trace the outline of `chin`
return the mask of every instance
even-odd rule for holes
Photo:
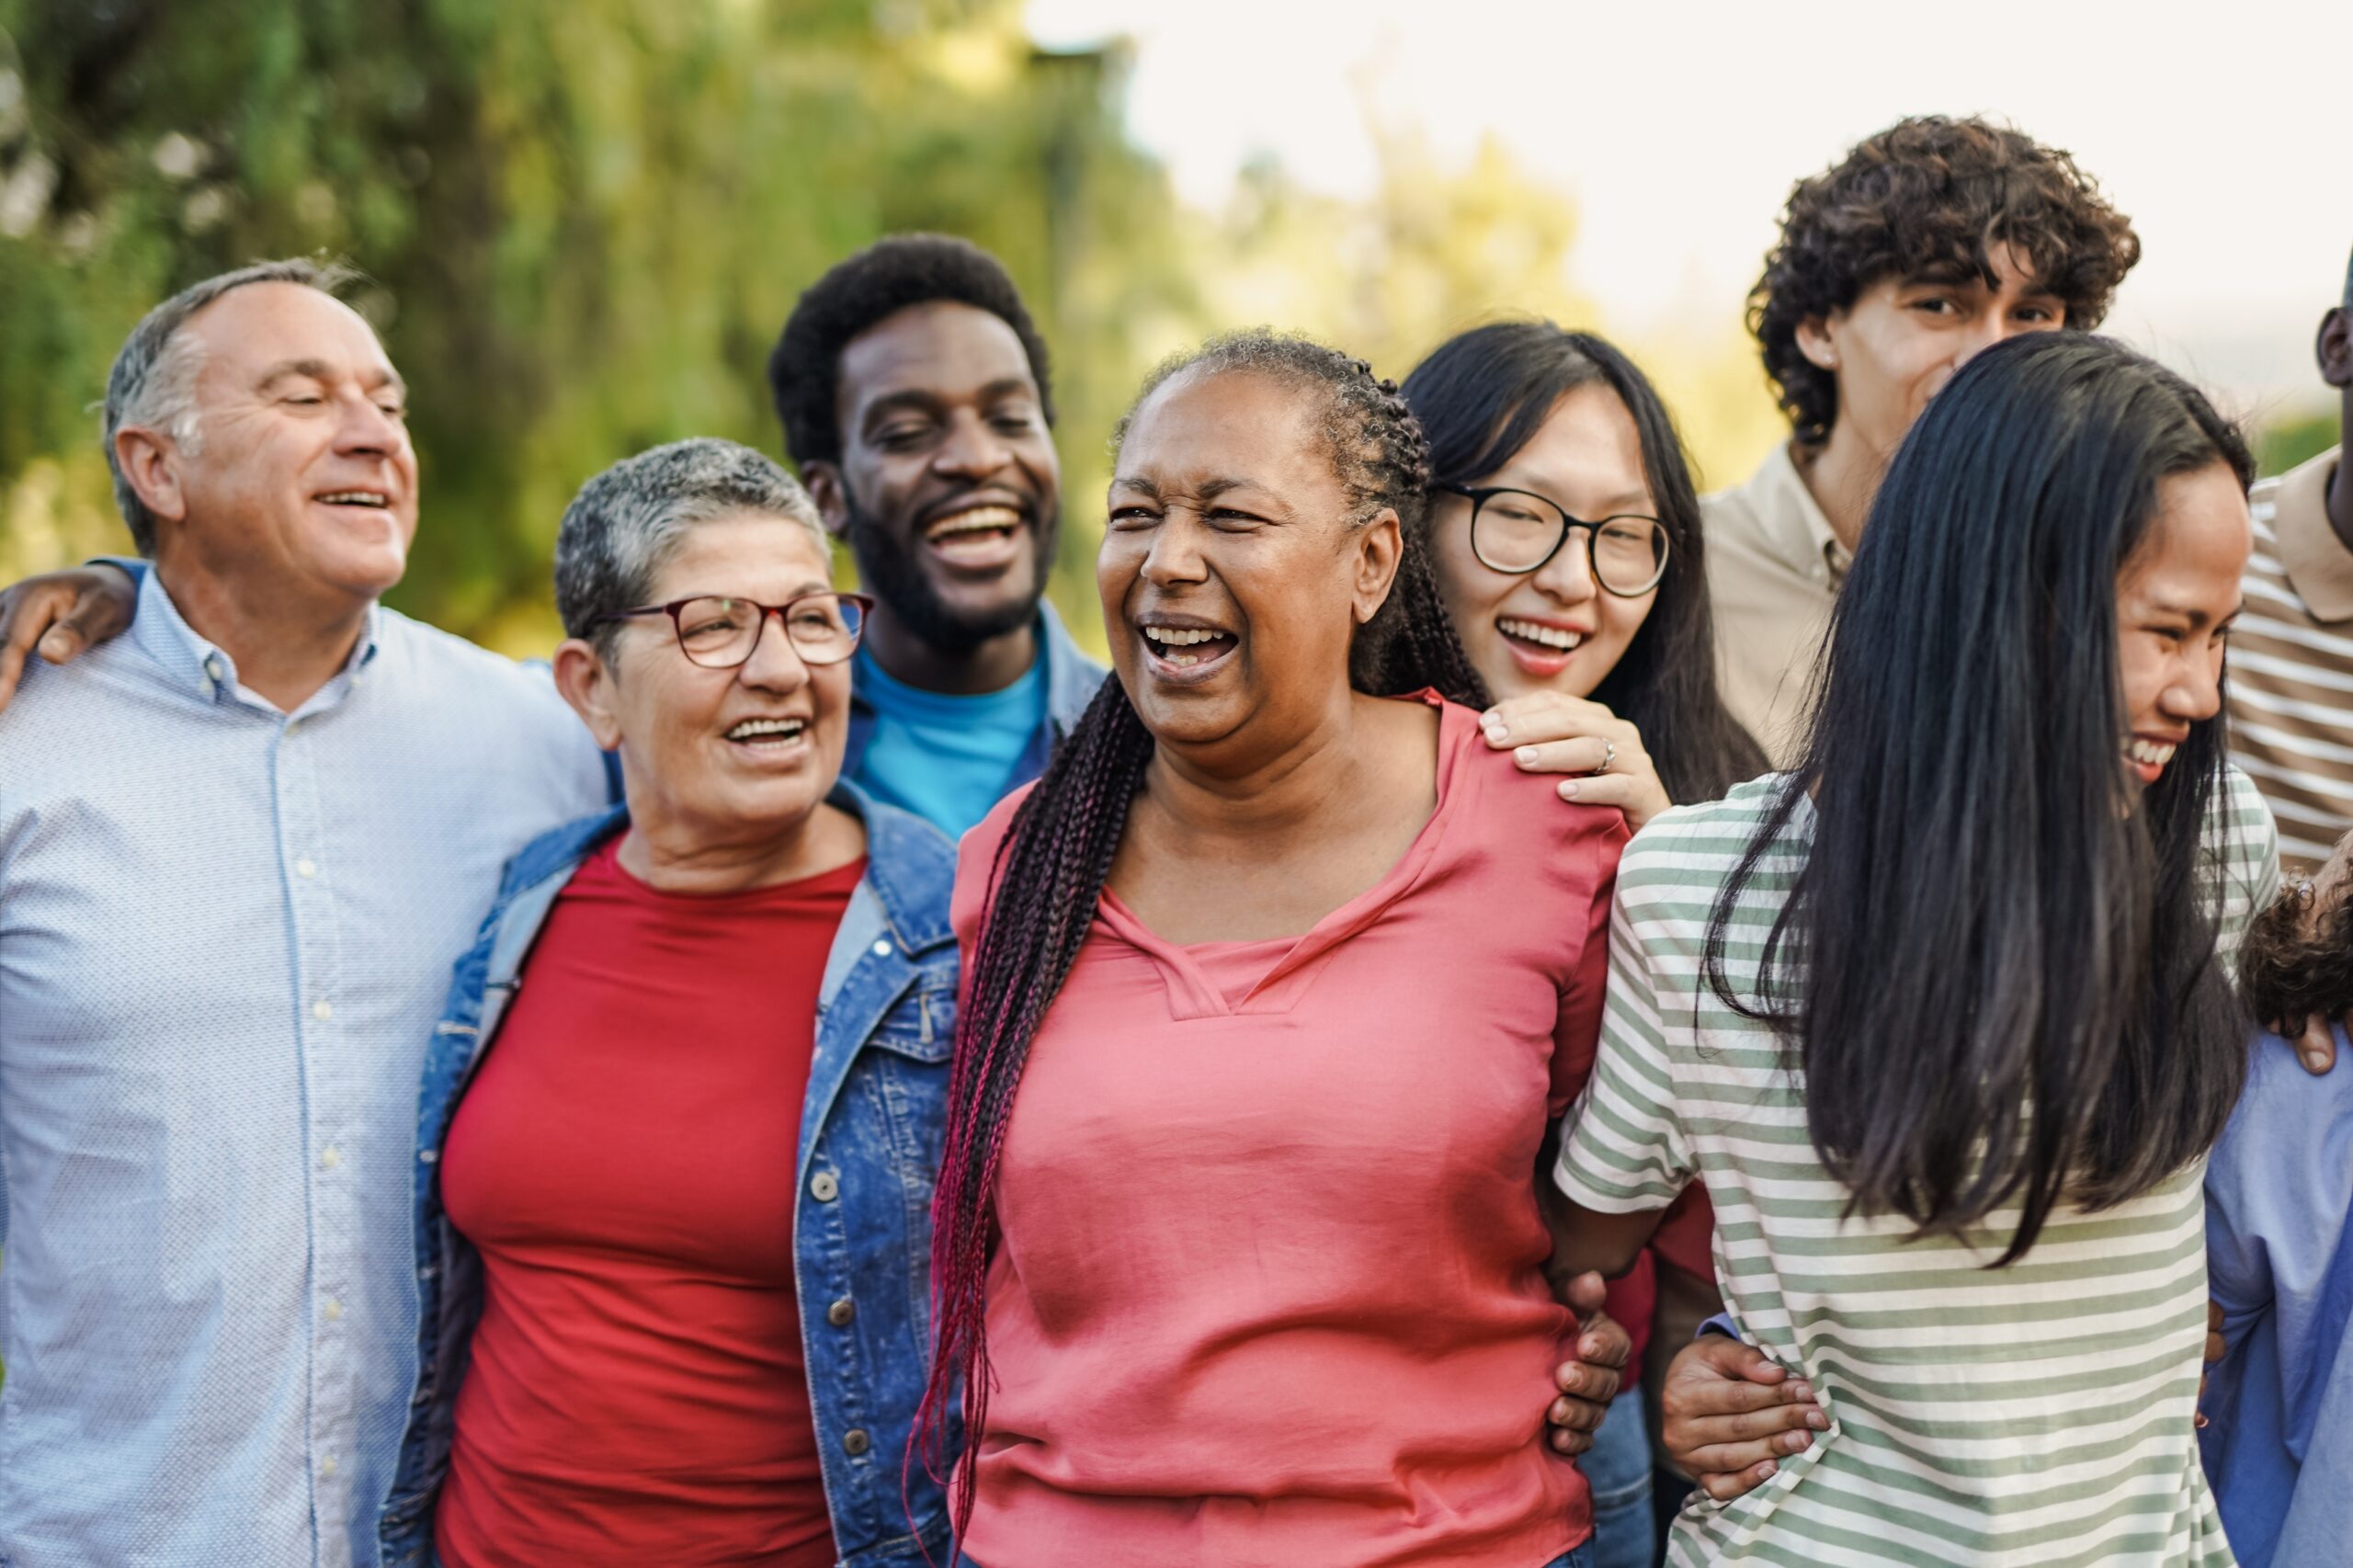
[[[318,575],[324,581],[356,597],[375,599],[399,585],[404,575],[406,562],[405,550],[348,554],[319,563]]]

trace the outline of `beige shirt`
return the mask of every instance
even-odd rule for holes
[[[2353,557],[2328,520],[2325,496],[2341,455],[2333,449],[2279,477],[2258,482],[2250,497],[2256,543],[2244,583],[2245,607],[2232,636],[2228,661],[2233,759],[2254,779],[2277,818],[2284,867],[2290,877],[2308,876],[2353,823]]]
[[[1778,446],[1746,483],[1705,497],[1701,503],[1722,696],[1731,711],[1759,743],[1776,769],[1791,767],[1803,745],[1814,674],[1834,602],[1851,559],[1798,472],[1790,443]]]

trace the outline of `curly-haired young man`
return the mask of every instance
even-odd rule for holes
[[[1709,567],[1725,700],[1778,764],[1787,763],[1800,740],[1806,690],[1829,612],[1886,462],[1927,402],[1976,351],[2016,333],[2097,326],[2141,249],[2132,229],[2066,153],[1982,119],[1922,117],[1904,119],[1857,144],[1836,166],[1797,184],[1749,305],[1749,324],[1793,433],[1746,483],[1706,498]]]

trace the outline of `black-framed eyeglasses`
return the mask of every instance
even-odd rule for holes
[[[664,615],[672,620],[679,648],[691,663],[705,668],[738,668],[752,657],[769,616],[777,616],[793,650],[806,665],[833,665],[849,657],[858,643],[866,617],[876,601],[865,594],[828,591],[801,595],[780,605],[767,605],[744,598],[708,595],[689,597],[660,605],[632,608],[598,616],[591,625]]]
[[[1670,540],[1661,520],[1643,514],[1620,514],[1593,521],[1576,518],[1545,496],[1506,487],[1475,488],[1449,484],[1438,488],[1472,501],[1471,540],[1474,556],[1491,570],[1514,575],[1534,572],[1552,560],[1573,532],[1583,532],[1592,574],[1598,585],[1614,596],[1632,598],[1653,590],[1664,577]]]

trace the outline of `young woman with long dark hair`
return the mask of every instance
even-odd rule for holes
[[[1604,338],[1534,319],[1487,324],[1455,335],[1431,353],[1400,388],[1431,445],[1430,555],[1438,590],[1467,651],[1495,701],[1482,716],[1485,739],[1526,771],[1553,775],[1564,799],[1618,806],[1636,829],[1671,802],[1711,800],[1768,769],[1763,752],[1731,716],[1719,694],[1699,499],[1679,438],[1665,404],[1641,369]],[[1633,1270],[1609,1286],[1608,1312],[1629,1328],[1638,1365],[1655,1312],[1664,1337],[1679,1341],[1719,1307],[1711,1259],[1712,1214],[1695,1186]],[[1646,1568],[1655,1558],[1651,1449],[1640,1386],[1618,1396],[1580,1463],[1593,1487],[1597,1568]],[[1563,1417],[1588,1421],[1596,1406],[1564,1403]],[[1582,1367],[1563,1369],[1577,1392],[1593,1371]]]
[[[2191,1426],[2206,1324],[2199,1177],[2243,1081],[2248,1024],[2225,979],[2229,954],[2278,881],[2275,834],[2252,784],[2222,761],[2222,664],[2250,541],[2246,449],[2188,383],[2113,342],[2040,334],[1986,350],[1940,392],[1891,466],[1834,621],[1823,697],[1799,767],[1657,819],[1624,858],[1601,1063],[1565,1133],[1556,1179],[1572,1204],[1564,1249],[1573,1267],[1622,1267],[1663,1204],[1694,1176],[1704,1178],[1726,1235],[1724,1287],[1743,1334],[1813,1386],[1829,1427],[1747,1496],[1677,1519],[1673,1562],[2227,1564],[2231,1560],[2201,1475]]]
[[[1485,747],[1476,720],[1488,697],[1443,610],[1423,551],[1427,444],[1396,389],[1330,348],[1260,332],[1222,339],[1158,372],[1121,428],[1098,579],[1118,672],[1035,789],[1005,803],[964,841],[954,914],[967,959],[947,1142],[935,1209],[938,1349],[927,1406],[934,1439],[961,1392],[969,1443],[956,1483],[961,1549],[992,1568],[1148,1562],[1204,1567],[1584,1563],[1590,1522],[1583,1477],[1541,1440],[1541,1410],[1573,1323],[1544,1278],[1551,1243],[1535,1187],[1548,1120],[1582,1082],[1599,1014],[1609,879],[1626,828],[1618,810],[1572,806]]]
[[[1471,658],[1495,700],[1483,726],[1527,770],[1562,774],[1564,799],[1621,806],[1635,829],[1671,802],[1710,800],[1766,770],[1764,752],[1730,714],[1718,691],[1699,506],[1688,465],[1668,409],[1641,369],[1603,337],[1537,320],[1485,324],[1451,337],[1424,359],[1400,389],[1431,443],[1431,558],[1441,597]]]

